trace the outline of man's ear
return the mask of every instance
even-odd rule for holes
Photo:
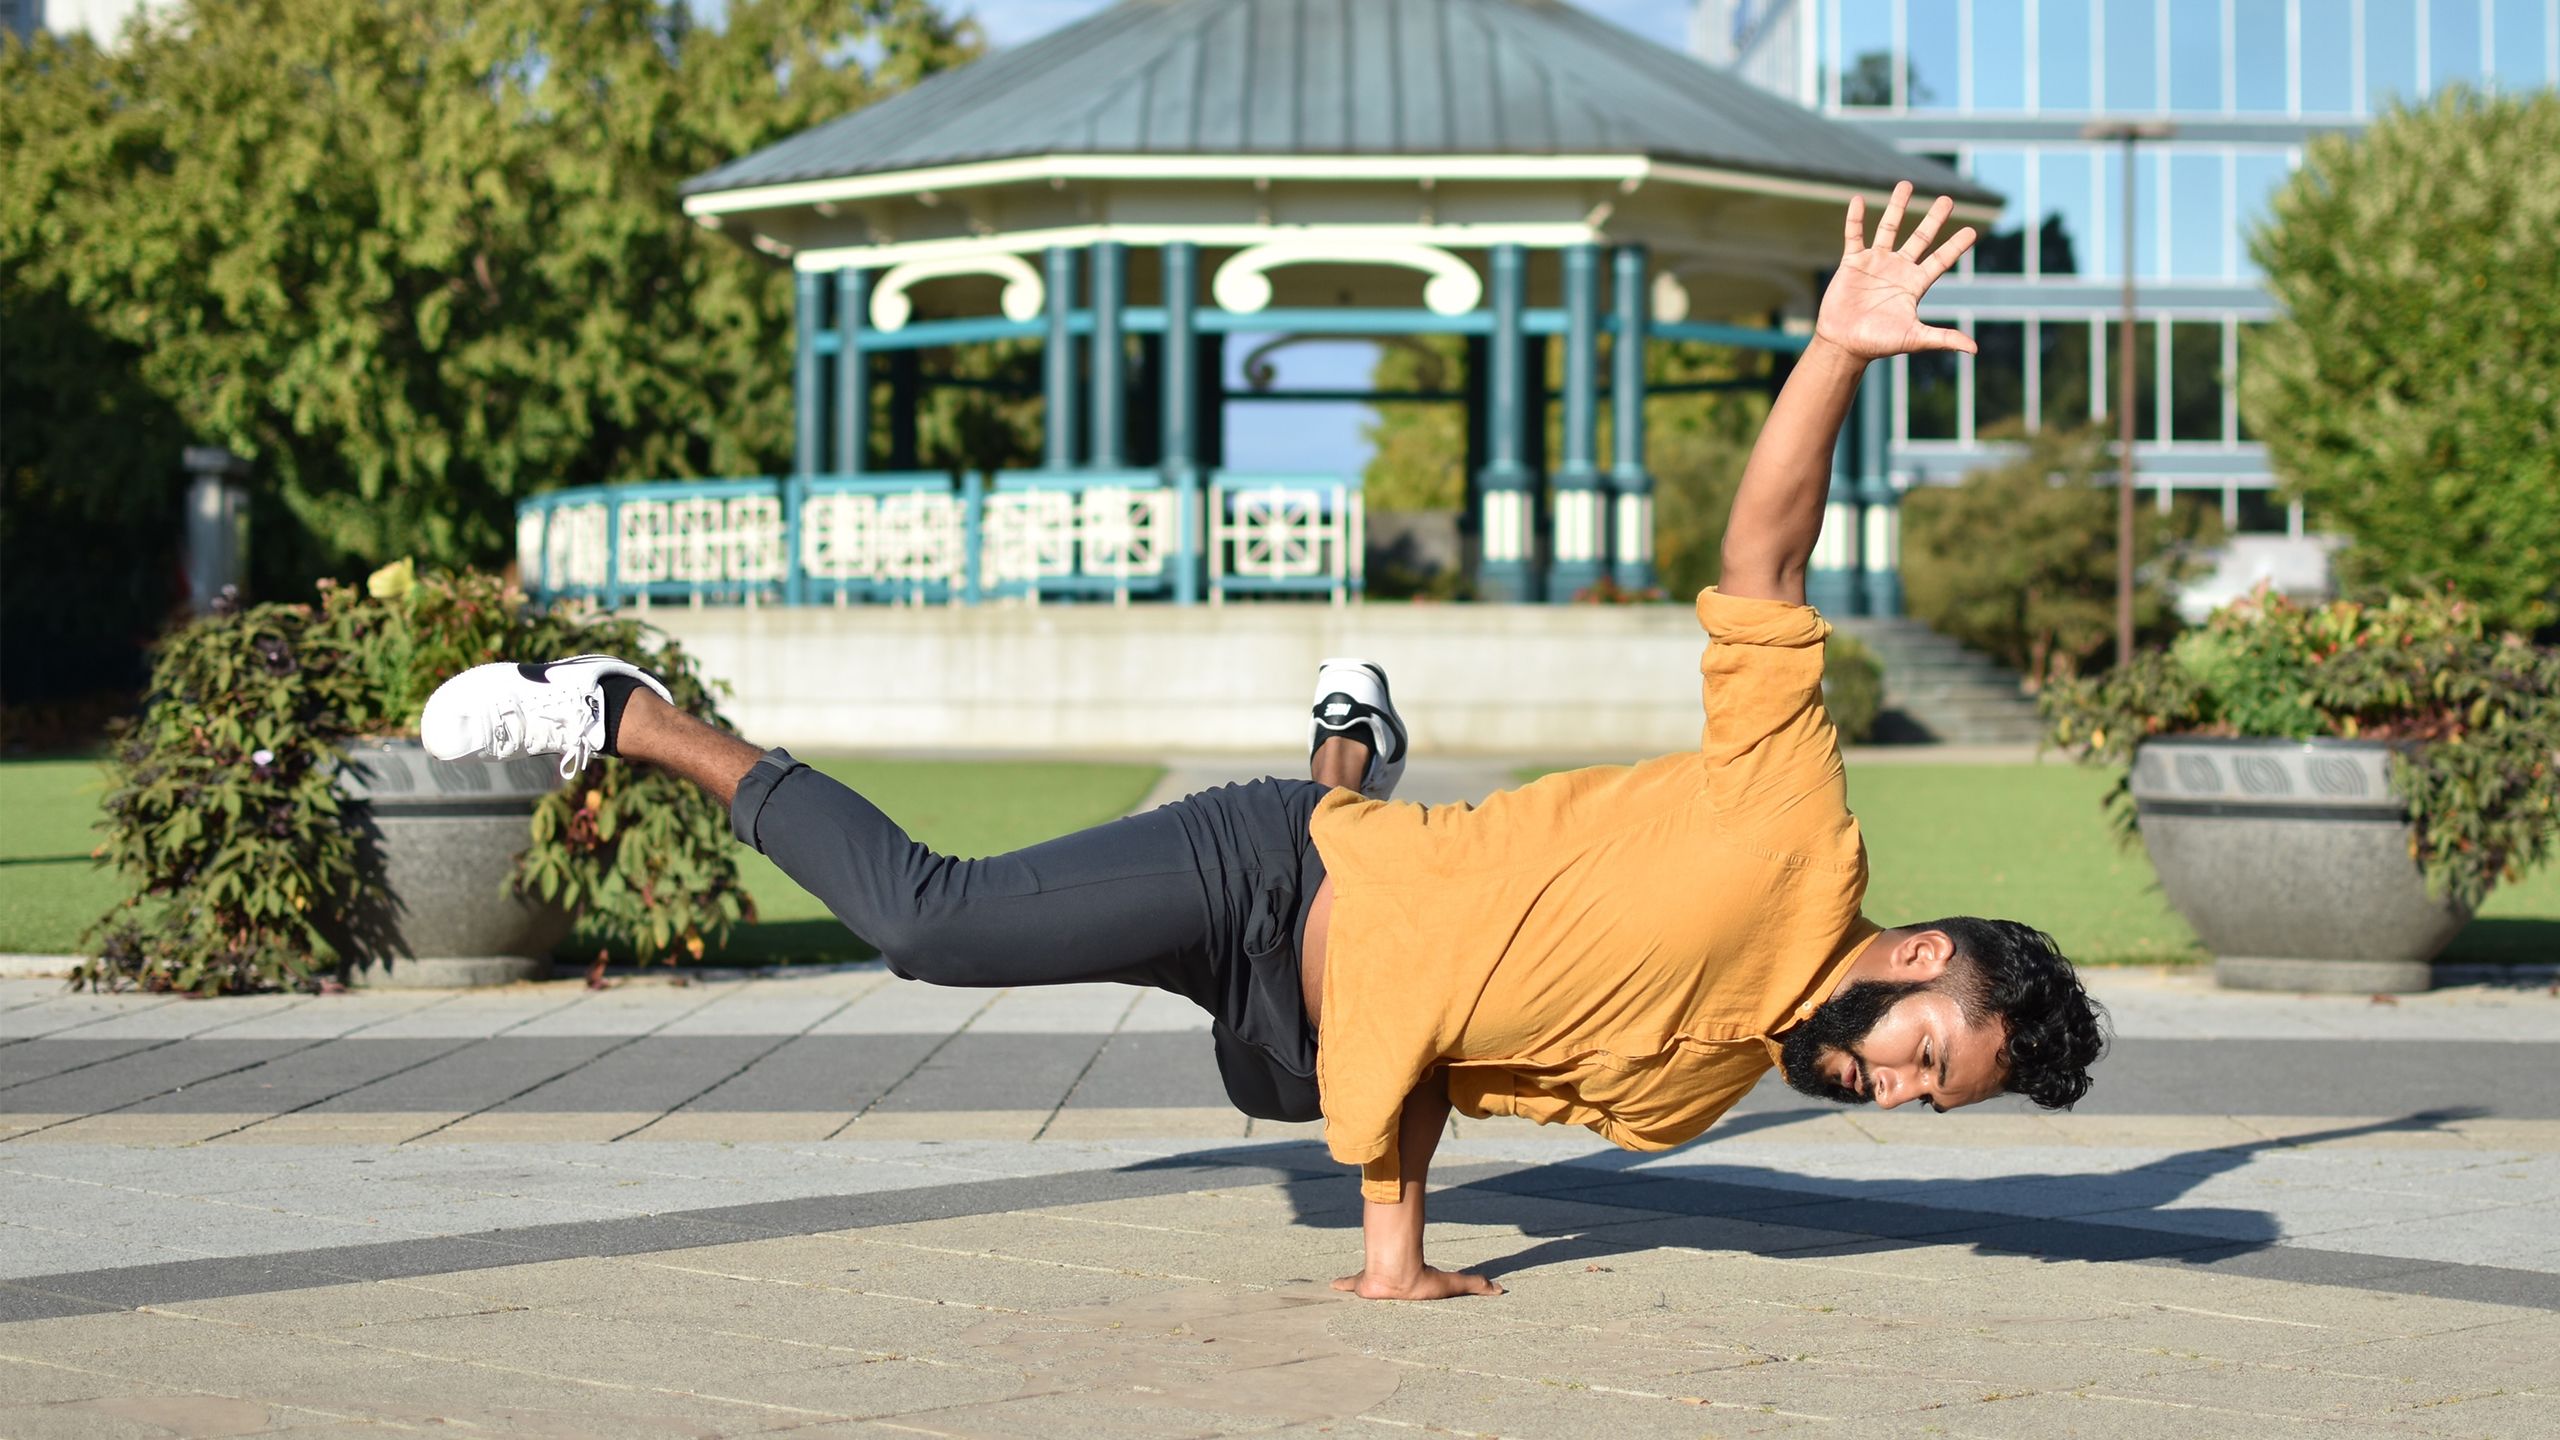
[[[1914,932],[1897,943],[1888,957],[1889,979],[1896,982],[1925,983],[1937,980],[1944,974],[1956,953],[1952,937],[1942,930],[1929,929]]]

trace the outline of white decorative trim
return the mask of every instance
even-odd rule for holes
[[[1677,324],[1686,320],[1690,312],[1691,298],[1687,289],[1675,274],[1666,270],[1656,274],[1651,286],[1649,299],[1651,320],[1661,324]]]
[[[1482,248],[1504,243],[1545,250],[1595,242],[1605,238],[1586,225],[1572,222],[1522,222],[1498,224],[1389,225],[1147,224],[1090,224],[1008,232],[1000,235],[802,249],[793,258],[800,271],[831,271],[848,267],[877,268],[950,255],[965,255],[981,259],[992,253],[1028,254],[1054,247],[1077,248],[1114,240],[1134,248],[1153,248],[1184,240],[1205,248],[1250,247],[1282,242],[1318,244],[1331,251],[1346,246],[1407,245],[1440,248]]]
[[[1578,487],[1558,487],[1553,499],[1554,559],[1562,564],[1588,562],[1598,559],[1600,497],[1596,491]]]
[[[1489,487],[1481,495],[1482,559],[1491,562],[1510,562],[1525,559],[1526,513],[1527,495],[1523,490]]]
[[[1812,569],[1831,571],[1846,571],[1855,568],[1857,547],[1860,528],[1855,504],[1835,501],[1826,504],[1824,522],[1818,535],[1812,560]]]
[[[1257,314],[1269,306],[1273,292],[1267,271],[1294,264],[1334,262],[1391,266],[1427,272],[1424,302],[1433,313],[1452,316],[1475,310],[1483,298],[1483,280],[1472,266],[1437,245],[1377,236],[1354,232],[1290,237],[1259,244],[1233,255],[1216,269],[1210,291],[1219,307],[1232,313]]]
[[[892,333],[902,330],[913,314],[906,291],[914,285],[929,279],[968,274],[992,274],[1004,280],[999,308],[1007,319],[1022,323],[1040,315],[1047,300],[1042,274],[1011,250],[978,244],[974,249],[957,250],[905,261],[890,268],[878,279],[871,294],[869,318],[873,330]]]
[[[1616,498],[1617,542],[1615,553],[1621,563],[1641,561],[1648,562],[1653,558],[1652,498],[1650,494],[1621,493]]]
[[[1014,184],[1083,180],[1194,181],[1198,180],[1423,181],[1461,180],[1535,182],[1620,181],[1643,178],[1654,165],[1644,157],[1629,155],[1533,156],[1491,155],[1392,156],[1286,155],[1049,155],[706,192],[684,198],[684,212],[695,217]],[[1850,190],[1838,190],[1843,204]]]

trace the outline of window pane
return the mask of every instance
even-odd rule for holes
[[[2223,439],[2222,406],[2224,379],[2222,372],[2222,323],[2189,321],[2172,323],[2170,364],[2171,394],[2170,436],[2173,440],[2218,442]]]
[[[1916,109],[1956,109],[1961,103],[1959,62],[1961,34],[1956,0],[1908,0],[1906,39],[1909,55],[1907,75],[1907,105]]]
[[[2345,114],[2353,112],[2357,87],[2353,68],[2352,33],[2343,16],[2333,16],[2328,23],[2310,23],[2319,17],[2307,16],[2300,32],[2299,57],[2302,112],[2308,114]]]
[[[2428,7],[2428,59],[2430,92],[2457,83],[2477,84],[2483,79],[2481,15],[2478,0],[2437,0]]]
[[[2038,0],[2038,57],[2039,108],[2044,111],[2086,111],[2092,108],[2090,8],[2089,0]]]
[[[2528,89],[2554,83],[2555,78],[2548,72],[2545,5],[2538,0],[2498,0],[2493,16],[2494,74],[2501,89]]]
[[[2025,397],[2026,327],[2023,321],[1979,321],[1971,329],[1979,351],[1975,359],[1975,435],[2018,433],[2022,427]]]
[[[2289,508],[2272,489],[2248,485],[2236,491],[2236,533],[2257,534],[2284,534],[2289,532]]]
[[[2135,386],[2134,431],[2138,443],[2158,439],[2156,322],[2140,320],[2135,327],[2134,382]],[[2121,321],[2110,321],[2105,324],[2106,346],[2103,358],[2106,380],[2104,403],[2108,411],[2107,428],[2110,434],[2117,433],[2121,421],[2114,411],[2120,397],[2121,381],[2116,370],[2124,326]]]
[[[2025,107],[2025,0],[1975,0],[1973,11],[1973,109],[1985,111],[2016,111]]]
[[[2039,350],[2040,424],[2047,429],[2073,428],[2090,423],[2094,414],[2091,389],[2091,327],[2087,322],[2048,318],[2039,324]]]
[[[1906,409],[1907,413],[1906,438],[1913,440],[1953,440],[1958,438],[1959,356],[1953,351],[1926,351],[1908,356]],[[1930,323],[1946,324],[1941,318]]]
[[[2379,115],[2393,100],[2410,100],[2418,96],[2416,0],[2365,0],[2365,89],[2368,113]]]
[[[2222,0],[2170,0],[2170,107],[2183,112],[2222,112]]]
[[[2241,112],[2280,113],[2288,106],[2285,0],[2234,0],[2234,50],[2235,107]]]
[[[2157,13],[2154,0],[2109,0],[2105,7],[2104,89],[2101,103],[2106,110],[2115,112],[2153,110],[2159,107],[2157,76]]]
[[[2275,194],[2288,180],[2292,171],[2289,158],[2282,153],[2244,151],[2235,156],[2235,195],[2239,212],[2236,217],[2235,264],[2243,278],[2258,278],[2262,273],[2249,253],[2249,238],[2266,219]]]
[[[2009,200],[1999,219],[1976,245],[1971,255],[1976,275],[2019,275],[2025,273],[2025,226],[2028,156],[2023,150],[1977,150],[1973,152],[1972,174],[1984,187],[2001,193]]]
[[[2160,249],[2161,191],[2160,176],[2164,155],[2156,146],[2136,149],[2135,242],[2136,275],[2145,278],[2160,278],[2162,273]],[[2103,219],[2098,274],[2122,275],[2124,168],[2122,146],[2102,151],[2100,202]]]
[[[2183,279],[2222,279],[2226,273],[2224,255],[2232,227],[2224,208],[2224,156],[2220,153],[2173,152],[2168,157],[2170,176],[2170,274]]]
[[[1839,77],[1836,92],[1842,107],[1884,107],[1892,104],[1892,8],[1890,0],[1839,0],[1840,30],[1836,52]]]
[[[2241,322],[2238,327],[2238,349],[2240,365],[2244,372],[2251,362],[2252,350],[2266,327],[2263,322]],[[2249,423],[2245,404],[2240,408],[2237,437],[2241,442],[2250,442],[2258,438]]]
[[[2082,151],[2049,151],[2038,154],[2039,205],[2043,213],[2038,229],[2037,254],[2039,273],[2050,276],[2092,273],[2094,269],[2097,216],[2093,194],[2094,167],[2090,153]]]

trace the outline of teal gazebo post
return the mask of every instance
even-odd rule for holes
[[[1123,321],[1127,272],[1125,247],[1119,242],[1105,240],[1090,246],[1092,328],[1089,379],[1091,402],[1090,460],[1092,467],[1108,471],[1124,468],[1127,460],[1126,427],[1127,371]]]
[[[1529,551],[1532,475],[1522,461],[1522,444],[1527,422],[1524,316],[1526,253],[1522,245],[1505,243],[1492,246],[1490,260],[1493,331],[1488,348],[1487,462],[1478,482],[1479,532],[1478,597],[1491,602],[1519,602],[1532,599]]]
[[[1072,319],[1076,289],[1076,251],[1063,247],[1051,247],[1045,252],[1046,310],[1047,331],[1043,359],[1044,399],[1044,469],[1054,472],[1074,469],[1076,453],[1076,359],[1073,342]]]
[[[824,313],[826,276],[816,272],[798,272],[795,277],[795,324],[794,385],[795,431],[793,474],[780,486],[784,541],[786,547],[783,588],[786,601],[798,603],[803,586],[797,551],[799,502],[811,479],[823,469],[824,418],[822,357],[819,342]]]
[[[1613,532],[1609,552],[1614,583],[1622,591],[1639,594],[1654,587],[1652,482],[1645,465],[1648,253],[1640,243],[1617,246],[1613,254],[1615,326],[1612,385],[1613,461],[1609,482]]]
[[[1599,246],[1585,243],[1567,247],[1562,254],[1566,313],[1562,370],[1563,398],[1562,451],[1552,487],[1551,554],[1545,597],[1552,603],[1564,603],[1596,584],[1604,572],[1601,479],[1597,466],[1597,342],[1601,258]]]
[[[1856,399],[1856,425],[1860,437],[1858,498],[1863,511],[1859,528],[1863,614],[1891,618],[1903,614],[1903,594],[1899,571],[1899,496],[1892,485],[1887,465],[1891,368],[1872,365]]]
[[[1174,490],[1175,532],[1167,554],[1172,570],[1175,603],[1189,605],[1199,602],[1203,559],[1203,498],[1195,435],[1201,390],[1198,381],[1201,348],[1196,331],[1197,251],[1193,241],[1169,241],[1159,255],[1165,321],[1160,353],[1160,463],[1166,484]]]

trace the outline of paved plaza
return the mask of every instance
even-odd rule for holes
[[[484,1433],[701,1437],[755,1433],[1077,1437],[1454,1433],[1548,1436],[2551,1435],[2560,1427],[2560,1004],[2543,983],[2463,986],[2396,1001],[2222,994],[2190,974],[2098,972],[2120,1038],[2089,1101],[2061,1116],[2002,1101],[1954,1114],[1847,1112],[1766,1084],[1702,1143],[1658,1157],[1617,1153],[1578,1131],[1458,1121],[1435,1171],[1433,1258],[1493,1273],[1508,1295],[1426,1305],[1358,1303],[1325,1284],[1358,1263],[1357,1188],[1306,1127],[1249,1123],[1222,1104],[1202,1018],[1168,997],[1111,987],[956,993],[900,982],[874,964],[781,975],[642,976],[601,992],[568,981],[500,990],[187,1000],[71,995],[55,980],[0,981],[0,1436]]]

